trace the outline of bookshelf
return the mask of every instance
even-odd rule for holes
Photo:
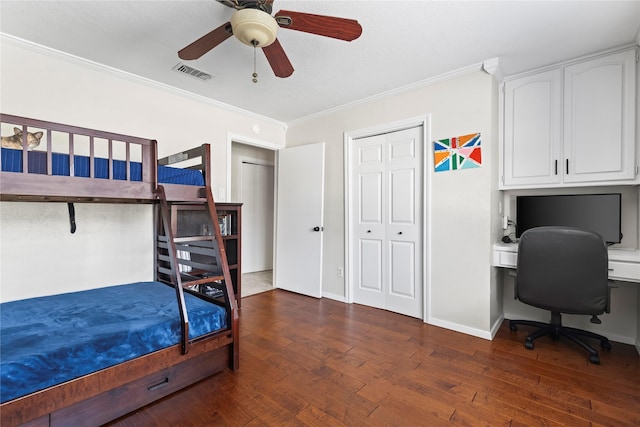
[[[215,203],[222,239],[225,249],[231,279],[238,307],[241,307],[241,209],[242,203]],[[172,225],[174,235],[178,237],[209,235],[213,232],[211,221],[203,206],[188,204],[176,204],[171,207]],[[215,297],[213,288],[206,287],[198,289],[206,295]],[[209,262],[205,259],[193,259],[199,262]]]
[[[241,211],[242,203],[216,203],[217,214],[221,233],[225,248],[231,279],[236,297],[238,308],[241,308]]]

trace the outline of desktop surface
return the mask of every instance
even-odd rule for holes
[[[609,279],[623,281],[640,283],[640,250],[621,248],[608,248],[609,262]],[[493,245],[493,266],[498,267],[512,269],[516,269],[517,265],[517,259],[518,243],[497,243]]]

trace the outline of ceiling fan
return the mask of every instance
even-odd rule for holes
[[[242,42],[255,48],[261,47],[275,75],[282,78],[289,77],[294,71],[293,67],[277,38],[277,29],[282,28],[300,31],[347,41],[356,40],[362,34],[362,28],[356,20],[291,11],[282,10],[271,16],[273,0],[216,0],[224,5],[236,9],[230,20],[179,51],[178,56],[184,60],[193,60],[199,58],[233,35]],[[254,82],[257,82],[257,75],[254,71]]]

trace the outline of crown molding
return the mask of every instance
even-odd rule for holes
[[[490,75],[494,76],[499,83],[503,81],[504,77],[500,66],[500,62],[498,57],[488,59],[484,61],[482,67],[485,72]]]
[[[40,54],[45,55],[104,73],[136,83],[144,85],[213,106],[229,112],[241,114],[250,118],[257,119],[267,122],[286,130],[287,124],[283,122],[206,97],[131,73],[74,55],[45,46],[20,38],[1,32],[0,33],[0,44],[6,44],[11,45]]]
[[[637,49],[638,45],[634,43],[619,46],[576,57],[535,69],[531,69],[526,71],[504,77],[503,80],[512,80],[547,71],[589,60],[632,49]]]
[[[426,87],[449,80],[453,79],[479,71],[485,71],[484,66],[485,62],[477,63],[423,80],[407,85],[348,103],[326,110],[312,114],[293,120],[287,122],[288,127],[308,120],[317,118],[357,106],[374,102]]]

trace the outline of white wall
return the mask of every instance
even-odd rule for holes
[[[285,126],[279,122],[218,104],[129,75],[123,74],[86,61],[2,37],[0,49],[0,109],[4,113],[69,124],[158,140],[158,149],[161,156],[208,142],[212,144],[213,188],[227,188],[227,139],[230,132],[251,139],[253,125],[261,128],[261,139],[280,146],[285,144]],[[152,247],[153,243],[152,210],[150,205],[141,206],[76,204],[78,227],[77,234],[68,235],[68,218],[65,204],[0,202],[1,249],[0,254],[2,288],[0,299],[5,300],[68,291],[71,279],[81,287],[99,287],[123,282],[123,277],[131,277],[132,281],[153,278]],[[101,264],[99,259],[115,261]]]
[[[428,273],[431,288],[429,314],[429,322],[487,338],[493,323],[492,307],[500,306],[502,297],[491,293],[496,285],[496,275],[491,266],[491,244],[498,239],[496,223],[498,150],[497,121],[497,85],[492,77],[479,70],[460,77],[308,119],[290,123],[287,135],[287,147],[323,141],[326,145],[323,294],[345,296],[345,282],[335,274],[338,266],[344,267],[345,260],[343,158],[343,133],[377,126],[423,115],[431,114],[431,139],[435,140],[478,132],[482,133],[483,163],[481,168],[437,173],[433,173],[432,164],[427,169],[431,183],[431,192],[428,196],[431,220],[430,241],[430,269]],[[432,141],[427,141],[428,156],[432,156]]]
[[[240,194],[241,192],[241,170],[243,161],[252,161],[259,164],[266,164],[275,165],[275,152],[276,151],[250,145],[234,142],[232,145],[231,172],[231,193],[230,200],[234,202],[242,202]]]
[[[490,322],[492,337],[496,333],[502,322],[503,318],[503,300],[500,295],[503,295],[503,284],[502,275],[500,269],[495,268],[491,270],[490,309]],[[492,209],[491,214],[491,231],[492,241],[496,242],[500,240],[503,232],[501,219],[504,207],[502,202],[503,196],[497,187],[492,187],[491,196],[491,205]],[[492,173],[491,178],[492,182],[498,182],[499,178],[499,149],[496,148],[491,151]],[[499,83],[494,79],[493,97],[492,104],[492,111],[499,112]],[[492,128],[494,132],[496,144],[499,144],[499,114],[497,113],[493,116],[492,123]]]
[[[4,38],[1,42],[0,106],[3,113],[29,117],[157,140],[160,157],[207,142],[212,144],[213,173],[212,182],[213,186],[226,184],[227,168],[227,135],[231,133],[252,140],[255,136],[251,128],[256,124],[260,129],[260,139],[275,144],[285,144],[285,124],[260,116],[224,108],[223,104],[214,104],[198,97],[174,90],[156,83],[119,72],[82,60]]]
[[[231,201],[243,203],[242,212],[242,273],[247,273],[264,270],[271,270],[273,266],[274,222],[274,190],[275,150],[234,142],[232,146],[231,171]],[[272,178],[259,181],[258,185],[251,185],[257,192],[243,192],[243,176],[246,180],[248,170],[261,170],[264,175],[259,176]],[[244,161],[257,164],[253,165],[243,165]],[[270,165],[268,169],[255,165]]]
[[[0,202],[0,301],[4,302],[32,297],[75,291],[85,289],[153,279],[153,216],[151,205],[124,205],[75,203],[77,231],[71,235],[67,203],[52,203]]]

